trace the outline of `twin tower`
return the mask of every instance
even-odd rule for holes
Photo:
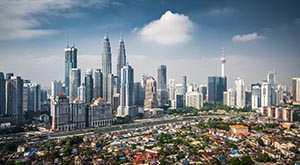
[[[113,87],[116,86],[117,92],[118,93],[120,93],[121,81],[121,71],[124,66],[126,66],[126,53],[124,41],[122,35],[120,36],[119,45],[117,52],[117,74],[115,77],[112,73],[112,56],[110,42],[107,34],[106,32],[103,41],[102,52],[101,57],[102,55],[102,79],[101,84],[93,84],[94,88],[94,91],[97,90],[101,91],[99,95],[98,96],[94,96],[94,99],[98,99],[96,98],[95,97],[101,97],[107,102],[112,103],[113,101]],[[66,49],[65,47],[65,91],[66,95],[70,96],[70,99],[73,99],[80,96],[71,96],[72,95],[76,95],[73,90],[75,90],[73,86],[72,79],[71,71],[77,68],[77,50],[74,46],[70,47],[68,45]],[[95,89],[95,87],[98,87],[102,89]]]

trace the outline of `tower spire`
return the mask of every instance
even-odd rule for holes
[[[222,47],[221,53],[221,57],[220,61],[221,63],[221,76],[224,77],[225,75],[224,71],[225,73],[225,65],[226,61],[224,53],[224,47]]]

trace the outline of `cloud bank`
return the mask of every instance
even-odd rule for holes
[[[187,42],[191,37],[190,33],[194,28],[194,23],[190,20],[188,16],[182,15],[184,14],[172,13],[171,11],[167,11],[162,15],[160,19],[156,20],[153,21],[146,25],[141,29],[137,31],[140,38],[144,41],[151,42],[155,42],[161,44],[167,45],[171,45],[183,43]]]
[[[237,42],[244,42],[258,40],[263,40],[267,38],[264,36],[259,35],[255,32],[256,33],[246,34],[240,35],[236,35],[232,37],[232,41]]]
[[[70,15],[76,15],[73,10],[69,10],[75,7],[83,7],[81,8],[92,6],[97,7],[107,4],[109,0],[96,1],[98,0],[88,0],[84,1],[76,0],[43,0],[39,1],[25,0],[20,1],[18,0],[2,0],[0,7],[0,40],[8,40],[25,39],[56,34],[58,31],[51,29],[42,29],[41,24],[46,21],[43,15],[55,15],[59,16]],[[65,13],[67,14],[60,14]]]

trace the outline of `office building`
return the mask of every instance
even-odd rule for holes
[[[158,107],[157,92],[157,83],[155,79],[151,76],[149,76],[146,82],[145,91],[145,95],[144,108],[147,109],[151,109],[156,108]]]
[[[121,70],[121,80],[120,97],[120,104],[117,110],[117,116],[126,116],[131,114],[132,116],[130,117],[135,118],[136,114],[129,112],[131,111],[135,111],[133,110],[138,108],[134,107],[134,100],[133,96],[134,92],[134,72],[133,68],[129,65],[125,65]]]
[[[112,103],[113,93],[113,82],[112,67],[112,63],[111,58],[112,60],[111,49],[109,39],[107,34],[106,32],[103,40],[102,55],[102,65],[103,83],[103,98],[106,102],[111,103]]]
[[[276,79],[276,74],[275,70],[270,70],[267,75],[267,81],[271,86],[275,86],[276,82],[277,84]]]
[[[94,85],[93,90],[94,88],[93,97],[95,99],[101,97],[103,97],[103,90],[102,92],[103,86],[103,77],[102,73],[100,69],[96,69],[95,71],[94,69],[93,76],[93,87]]]
[[[134,91],[133,95],[134,101],[134,105],[138,107],[143,107],[144,105],[144,99],[145,93],[143,92],[145,92],[140,82],[135,82],[134,85]]]
[[[85,102],[86,102],[86,88],[85,84],[83,84],[79,86],[77,90],[77,97],[80,101]]]
[[[63,90],[63,83],[60,81],[58,80],[54,80],[56,81],[52,81],[51,84],[51,94],[50,98],[53,99],[61,93],[65,92]]]
[[[257,108],[261,107],[261,84],[257,83],[258,84],[252,84],[251,87],[251,105],[252,109],[259,109]]]
[[[5,85],[6,81],[4,75],[4,73],[2,72],[0,72],[0,115],[6,114],[5,113],[5,99],[6,101],[5,92]]]
[[[187,92],[186,95],[186,107],[192,107],[197,109],[201,109],[199,108],[203,107],[203,100],[202,93],[198,92],[199,91],[195,91],[193,92]]]
[[[161,107],[168,105],[168,99],[167,82],[167,69],[165,65],[160,65],[158,69],[157,86],[157,94],[158,102],[158,106]]]
[[[51,125],[52,130],[63,131],[67,131],[86,128],[86,119],[87,107],[85,103],[81,102],[78,98],[76,99],[71,103],[69,103],[69,99],[62,93],[54,99],[52,100],[51,101],[51,107],[52,123],[52,127]]]
[[[212,77],[208,77],[208,102],[213,103],[223,103],[223,92],[226,91],[227,91],[227,78],[225,77],[210,76]]]
[[[70,88],[69,90],[70,80],[70,72],[72,68],[77,68],[77,50],[74,45],[73,47],[72,45],[72,47],[67,46],[64,51],[65,51],[65,93],[68,97],[69,96]]]
[[[112,117],[113,117],[112,113],[112,109],[111,104],[107,103],[104,99],[100,98],[99,98],[95,100],[94,103],[89,106],[88,115],[88,127],[98,127],[107,126],[112,124]]]
[[[245,84],[244,79],[243,79],[239,77],[235,79],[235,83],[236,99],[236,107],[239,108],[244,108],[246,103],[246,98],[245,94],[246,96],[245,89]]]
[[[117,88],[117,93],[121,92],[120,91],[121,83],[121,70],[126,64],[126,53],[125,46],[122,34],[120,37],[118,50],[117,51],[117,86],[116,84]]]
[[[236,105],[236,90],[233,88],[229,88],[228,90],[223,93],[227,92],[225,93],[227,93],[227,98],[226,105],[231,107],[235,107]]]
[[[261,85],[261,105],[262,107],[266,106],[270,106],[271,104],[272,92],[271,94],[272,90],[271,92],[272,89],[271,84],[266,81],[263,81]]]
[[[22,77],[17,76],[15,77],[10,77],[10,79],[6,81],[6,106],[6,114],[12,117],[12,120],[13,124],[22,124],[23,122],[23,79],[20,78]]]
[[[92,75],[93,71],[91,70],[87,70],[85,73],[85,84],[84,82],[85,86],[85,101],[87,104],[91,104],[93,99],[93,90],[94,92],[93,87],[94,87],[93,82],[93,77]]]
[[[74,68],[70,70],[70,75],[69,79],[70,77],[69,86],[69,96],[70,100],[68,101],[73,102],[74,99],[77,98],[77,92],[79,85],[80,87],[81,81],[81,70],[77,68]]]
[[[14,73],[6,73],[6,80],[10,80],[14,75]]]
[[[31,83],[30,85],[30,89],[29,106],[29,111],[38,112],[36,111],[41,111],[41,87],[40,85],[35,83]]]
[[[207,100],[207,85],[200,85],[199,90],[201,94],[202,92],[203,100],[205,103]]]
[[[292,91],[293,101],[296,103],[300,103],[300,78],[293,78],[292,81],[292,87],[293,93]]]

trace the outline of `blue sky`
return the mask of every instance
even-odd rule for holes
[[[78,49],[78,65],[83,70],[101,68],[101,50],[104,33],[108,32],[111,42],[113,57],[113,72],[116,68],[116,52],[120,33],[124,35],[128,61],[135,70],[135,80],[138,81],[143,73],[156,76],[158,64],[167,64],[168,78],[175,78],[176,82],[180,82],[181,75],[187,75],[188,81],[206,84],[208,75],[220,75],[220,65],[219,60],[221,53],[221,48],[225,46],[225,54],[227,61],[225,68],[225,72],[228,77],[229,88],[233,85],[234,79],[239,76],[245,78],[247,85],[266,79],[267,70],[276,69],[278,82],[290,85],[292,77],[300,77],[300,69],[299,65],[300,59],[300,2],[296,0],[281,1],[277,0],[217,1],[191,0],[187,1],[177,0],[134,0],[130,1],[90,0],[83,1],[79,0],[24,0],[20,1],[14,0],[0,0],[0,71],[7,72],[12,72],[34,82],[40,83],[44,86],[49,86],[52,80],[63,80],[64,66],[64,48],[67,44],[67,37],[70,44],[74,43]]]

